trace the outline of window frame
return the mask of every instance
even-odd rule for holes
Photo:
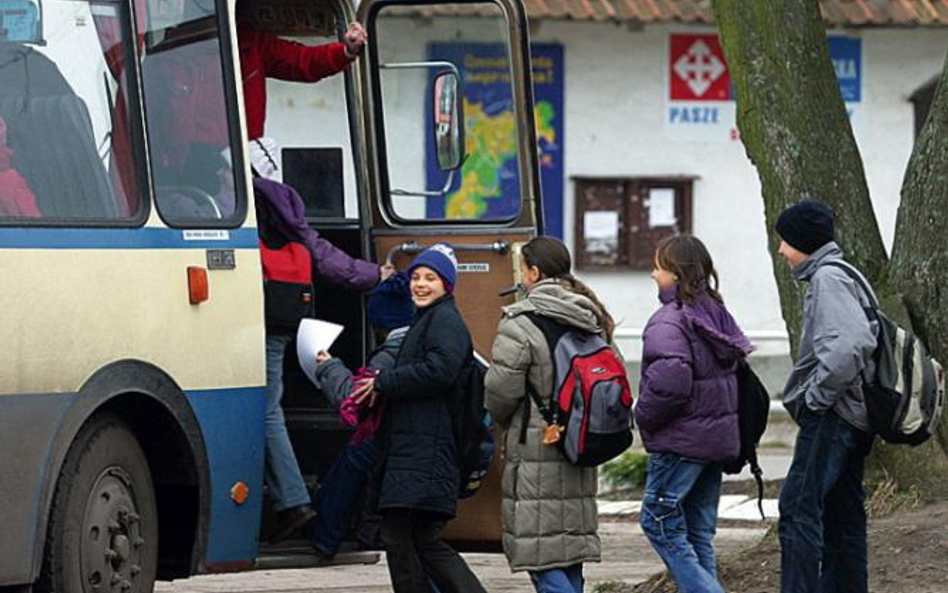
[[[231,16],[226,0],[215,0],[215,15],[180,23],[177,27],[192,25],[204,20],[213,21],[216,26],[215,35],[208,35],[206,39],[217,39],[219,43],[219,55],[222,72],[225,111],[227,117],[229,146],[231,153],[231,165],[234,178],[234,192],[235,206],[234,213],[228,218],[174,218],[170,220],[158,205],[153,173],[151,144],[145,141],[143,148],[148,154],[149,169],[147,182],[149,201],[154,204],[154,208],[160,220],[169,228],[179,230],[217,229],[224,230],[233,230],[243,227],[246,222],[249,200],[246,190],[249,181],[245,177],[244,149],[242,128],[245,124],[241,121],[237,107],[237,84],[238,80],[231,57],[234,51],[230,20]],[[142,90],[141,117],[143,125],[147,128],[147,104]],[[138,63],[138,83],[143,89],[144,80]],[[141,59],[145,56],[143,44],[142,49]],[[141,33],[147,37],[148,30]]]
[[[369,94],[371,98],[371,117],[375,122],[371,130],[376,147],[375,161],[378,167],[378,192],[379,206],[388,226],[392,228],[414,228],[449,227],[454,229],[512,228],[521,223],[530,203],[525,198],[524,162],[531,162],[531,155],[522,153],[524,138],[517,138],[517,167],[519,191],[519,203],[516,213],[507,218],[484,220],[479,219],[423,218],[405,218],[396,211],[392,198],[384,110],[378,42],[368,44],[369,63],[373,65],[369,70]],[[511,14],[510,6],[501,0],[452,0],[449,4],[489,4],[497,7],[506,25],[506,37],[504,41],[508,52],[508,64],[514,121],[518,123],[523,116],[521,106],[517,100],[517,84],[515,80],[515,53],[521,50],[510,37],[512,17],[523,16]],[[377,17],[387,7],[424,9],[427,5],[434,7],[445,4],[444,0],[379,0],[371,5],[366,21],[369,38],[378,40]],[[532,122],[533,114],[532,82],[529,99],[531,106],[528,116]],[[536,146],[535,134],[530,133],[531,137]],[[538,192],[535,199],[542,201]]]

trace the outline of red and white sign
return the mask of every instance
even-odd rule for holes
[[[731,99],[731,87],[730,78],[723,52],[717,36],[713,34],[672,34],[670,38],[670,58],[669,63],[670,99],[674,101],[726,101]]]

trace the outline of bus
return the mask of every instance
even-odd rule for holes
[[[301,193],[311,227],[352,255],[405,269],[416,252],[444,240],[457,247],[461,276],[456,297],[481,355],[489,355],[501,307],[513,299],[504,288],[517,283],[518,246],[542,230],[527,21],[521,0],[364,0],[359,6],[340,0],[0,0],[0,299],[0,336],[5,360],[0,369],[0,592],[152,592],[155,582],[203,573],[313,564],[302,539],[274,547],[265,543],[270,518],[264,485],[265,332],[262,282],[238,52],[237,14],[255,28],[310,45],[339,40],[350,21],[360,20],[369,32],[364,54],[343,73],[311,85],[268,80],[266,135],[278,141],[278,176]],[[318,483],[350,434],[290,354],[286,357],[284,410],[300,466],[308,482]],[[361,295],[316,282],[316,316],[345,326],[332,352],[354,369],[374,346]],[[495,462],[480,494],[464,502],[445,535],[464,548],[496,548],[499,538],[499,470]]]

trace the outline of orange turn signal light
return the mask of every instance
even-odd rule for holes
[[[230,491],[230,496],[233,502],[238,505],[241,505],[245,503],[249,496],[249,488],[243,481],[237,481],[232,487]]]
[[[190,304],[195,305],[208,300],[209,298],[209,288],[207,272],[205,268],[197,266],[189,266],[187,269],[189,293],[189,300]]]

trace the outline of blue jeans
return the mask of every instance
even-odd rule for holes
[[[281,402],[283,395],[283,364],[285,348],[293,339],[292,335],[268,334],[266,338],[266,353],[267,403],[265,421],[266,453],[266,467],[265,480],[275,512],[312,502],[301,474],[287,431]]]
[[[529,574],[537,593],[582,593],[584,588],[583,567],[582,562],[568,567],[551,569],[539,571],[531,571]]]
[[[641,516],[641,526],[653,547],[662,559],[682,593],[725,593],[717,580],[715,553],[711,543],[716,531],[717,511],[720,495],[722,476],[722,464],[689,459],[673,453],[654,453],[649,456],[646,489]]]
[[[348,443],[323,479],[321,485],[316,494],[317,516],[314,523],[314,532],[311,537],[314,547],[321,553],[330,557],[334,556],[349,533],[355,513],[359,510],[359,504],[363,499],[362,495],[380,452],[372,437],[356,445]]]
[[[873,436],[854,427],[831,411],[819,414],[802,405],[797,420],[799,428],[793,459],[779,499],[780,520],[778,529],[781,546],[781,593],[866,593],[868,589],[866,516],[864,508],[865,492],[863,487],[864,461],[871,448]]]

